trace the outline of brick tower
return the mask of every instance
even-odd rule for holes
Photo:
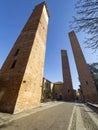
[[[81,87],[83,95],[85,101],[88,101],[94,103],[98,103],[98,94],[96,90],[96,88],[94,84],[94,82],[92,78],[87,64],[84,57],[78,41],[76,36],[74,32],[75,31],[73,31],[69,33],[69,36],[73,52],[77,68],[79,76],[80,84],[81,82]]]
[[[43,76],[44,63],[46,44],[46,39],[48,24],[49,15],[47,6],[45,2],[43,2],[35,7],[29,19],[25,25],[14,45],[3,65],[0,72],[0,111],[10,113],[16,113],[26,109],[35,107],[39,106],[41,97],[41,88]]]
[[[73,90],[71,76],[69,64],[67,53],[67,51],[65,50],[61,50],[62,64],[63,80],[64,84],[63,89],[63,94],[64,98],[63,96],[64,100],[73,100],[74,98]]]

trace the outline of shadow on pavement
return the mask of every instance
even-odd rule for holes
[[[95,112],[97,115],[98,113],[98,108],[96,108],[96,107],[86,103],[85,105]]]

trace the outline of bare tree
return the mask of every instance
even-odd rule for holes
[[[77,15],[73,17],[73,21],[71,23],[71,27],[75,30],[79,32],[80,31],[86,32],[88,35],[88,36],[85,42],[87,47],[90,48],[94,49],[92,50],[97,50],[98,48],[98,0],[77,0],[75,7]]]

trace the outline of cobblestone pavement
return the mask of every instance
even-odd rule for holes
[[[98,110],[94,110],[93,106],[92,109],[90,106],[90,108],[85,104],[80,103],[76,103],[73,113],[72,121],[69,123],[71,123],[70,130],[98,130]]]

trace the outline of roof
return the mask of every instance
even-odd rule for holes
[[[53,83],[55,84],[63,84],[63,82],[59,81],[57,82]]]

